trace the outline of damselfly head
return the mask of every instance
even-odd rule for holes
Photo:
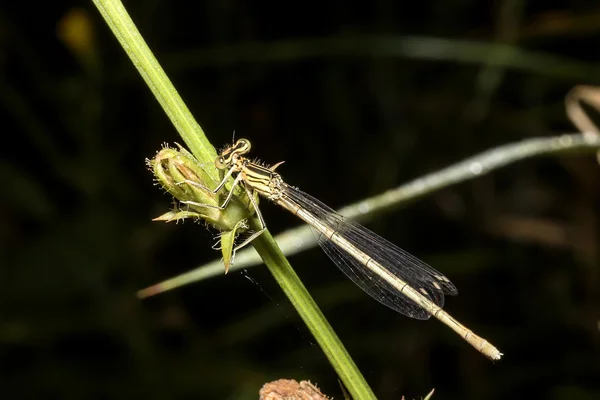
[[[249,152],[251,148],[251,144],[249,140],[240,138],[231,146],[222,151],[220,155],[216,158],[215,163],[216,168],[222,170],[230,168],[236,163],[239,157]]]

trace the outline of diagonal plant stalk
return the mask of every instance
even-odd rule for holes
[[[211,163],[216,157],[216,152],[189,111],[143,39],[120,0],[94,0],[94,3],[128,55],[150,88],[199,163]],[[265,263],[312,333],[353,398],[358,399],[375,399],[375,396],[337,336],[295,273],[268,231],[254,240],[253,244]],[[213,168],[205,171],[214,181],[218,181],[219,174]],[[257,222],[251,219],[251,225]]]
[[[202,129],[196,121],[161,67],[128,14],[121,1],[117,0],[93,0],[104,19],[142,77],[155,96],[191,152],[202,163],[212,163],[217,155],[215,148],[207,139]],[[218,179],[217,171],[213,169],[208,172],[214,180]]]

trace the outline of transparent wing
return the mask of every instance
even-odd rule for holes
[[[294,187],[285,184],[285,195],[302,207],[326,223],[348,241],[381,265],[385,267],[389,272],[420,292],[440,308],[444,306],[444,295],[457,295],[457,290],[448,278],[425,263],[357,223],[346,219],[318,200]],[[407,316],[418,319],[427,319],[431,316],[425,310],[401,293],[393,286],[377,275],[319,232],[313,229],[318,239],[318,243],[329,257],[354,283],[379,302],[396,311]]]

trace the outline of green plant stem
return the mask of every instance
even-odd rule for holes
[[[125,8],[120,0],[92,0],[129,57],[163,108],[191,152],[202,163],[212,163],[218,154],[206,137],[202,129],[195,120],[169,79],[161,67],[128,14]],[[218,179],[217,171],[210,171],[211,176],[216,180]]]
[[[95,4],[113,32],[175,126],[192,153],[199,161],[212,163],[216,156],[216,152],[178,94],[174,87],[158,63],[129,16],[120,0],[93,0]],[[268,231],[266,231],[252,243],[312,333],[341,379],[355,399],[376,399],[373,393],[337,336],[295,273]],[[215,178],[219,179],[215,171]]]
[[[354,399],[376,399],[368,384],[322,313],[281,251],[270,233],[266,230],[260,237],[254,240],[254,246],[282,289],[312,333],[342,381]]]

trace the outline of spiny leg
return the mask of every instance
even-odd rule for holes
[[[264,232],[267,228],[263,217],[254,198],[254,191],[244,184],[243,186],[253,206],[260,223],[260,229],[256,232],[255,232],[247,238],[240,244],[235,247],[232,252],[232,256],[230,265],[233,265],[235,255],[237,251],[250,243]]]
[[[259,236],[266,230],[266,225],[263,217],[254,198],[254,191],[245,185],[243,186],[253,206],[260,223],[261,228],[256,232],[255,232],[232,250],[232,256],[230,265],[233,265],[235,255],[237,251],[250,243]],[[182,203],[199,207],[203,207],[222,210],[225,209],[229,202],[231,201],[235,187],[242,181],[242,175],[240,174],[235,179],[227,197],[223,204],[221,206],[217,206],[190,201],[181,201]],[[233,172],[234,168],[232,168],[225,174],[224,178],[218,186],[213,190],[212,190],[198,182],[189,180],[185,180],[177,184],[186,183],[215,194],[223,188],[227,180]]]
[[[189,205],[193,205],[199,207],[203,207],[221,210],[225,209],[230,201],[232,199],[235,187],[241,182],[243,176],[238,175],[233,182],[232,187],[227,197],[221,206],[217,206],[191,201],[181,201],[181,203]],[[193,181],[187,182],[196,186],[203,187],[203,185]],[[220,184],[216,191],[209,191],[215,193],[223,187],[223,184]],[[186,182],[185,180],[181,183]]]
[[[216,194],[218,192],[223,188],[229,178],[233,173],[235,169],[235,167],[231,167],[228,171],[224,176],[224,177],[217,187],[213,190],[207,187],[196,181],[194,181],[186,179],[180,182],[176,183],[176,185],[180,185],[184,183],[197,187],[210,193]]]

